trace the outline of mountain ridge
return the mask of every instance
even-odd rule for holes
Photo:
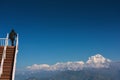
[[[16,77],[15,80],[120,80],[119,73],[120,75],[120,62],[116,62],[112,61],[111,60],[106,58],[99,54],[89,57],[87,61],[85,62],[81,61],[69,62],[71,61],[64,63],[60,63],[60,62],[53,65],[43,64],[37,65],[39,64],[35,64],[31,66],[28,66],[25,70],[20,72],[21,71],[17,71],[16,73]]]
[[[69,70],[78,71],[83,69],[84,68],[109,68],[111,61],[111,60],[106,58],[99,54],[96,54],[96,55],[89,57],[89,58],[86,62],[80,61],[70,62],[70,61],[65,63],[61,62],[59,62],[53,65],[43,64],[38,65],[40,64],[34,64],[31,66],[27,66],[27,69],[30,70],[39,70],[54,71],[62,71]]]

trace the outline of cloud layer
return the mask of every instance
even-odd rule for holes
[[[111,61],[111,60],[104,58],[102,55],[98,54],[97,55],[89,57],[88,61],[87,62],[79,61],[73,62],[69,62],[63,63],[59,62],[53,65],[43,64],[37,65],[39,64],[33,64],[32,66],[28,66],[27,69],[30,70],[38,70],[53,71],[59,71],[72,70],[76,71],[81,70],[84,68],[108,68]]]

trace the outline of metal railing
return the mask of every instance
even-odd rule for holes
[[[18,35],[17,33],[16,44],[15,54],[13,67],[12,80],[16,79],[15,78],[15,74],[16,66],[17,55],[18,51]]]
[[[4,60],[6,57],[6,49],[8,45],[8,33],[6,38],[0,38],[0,42],[1,46],[4,46],[2,57],[0,67],[0,78],[3,72],[3,66]]]
[[[6,45],[6,41],[5,43],[6,39],[7,38],[0,38],[0,46],[5,46]]]

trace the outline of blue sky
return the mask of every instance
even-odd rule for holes
[[[0,37],[5,37],[7,32],[8,34],[13,27],[18,34],[19,32],[19,51],[17,61],[17,66],[18,68],[22,68],[29,65],[35,64],[41,64],[45,63],[49,64],[53,64],[57,62],[75,61],[82,60],[86,61],[88,57],[96,54],[99,53],[106,57],[116,61],[120,60],[120,8],[119,1],[111,0],[107,1],[107,0],[102,1],[102,0],[98,1],[88,0],[84,1],[76,0],[59,0],[50,0],[10,0],[12,1],[6,0],[1,0],[0,3]]]

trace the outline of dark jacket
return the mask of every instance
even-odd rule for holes
[[[14,40],[15,40],[15,39],[17,36],[17,34],[12,30],[9,35],[9,39]]]

